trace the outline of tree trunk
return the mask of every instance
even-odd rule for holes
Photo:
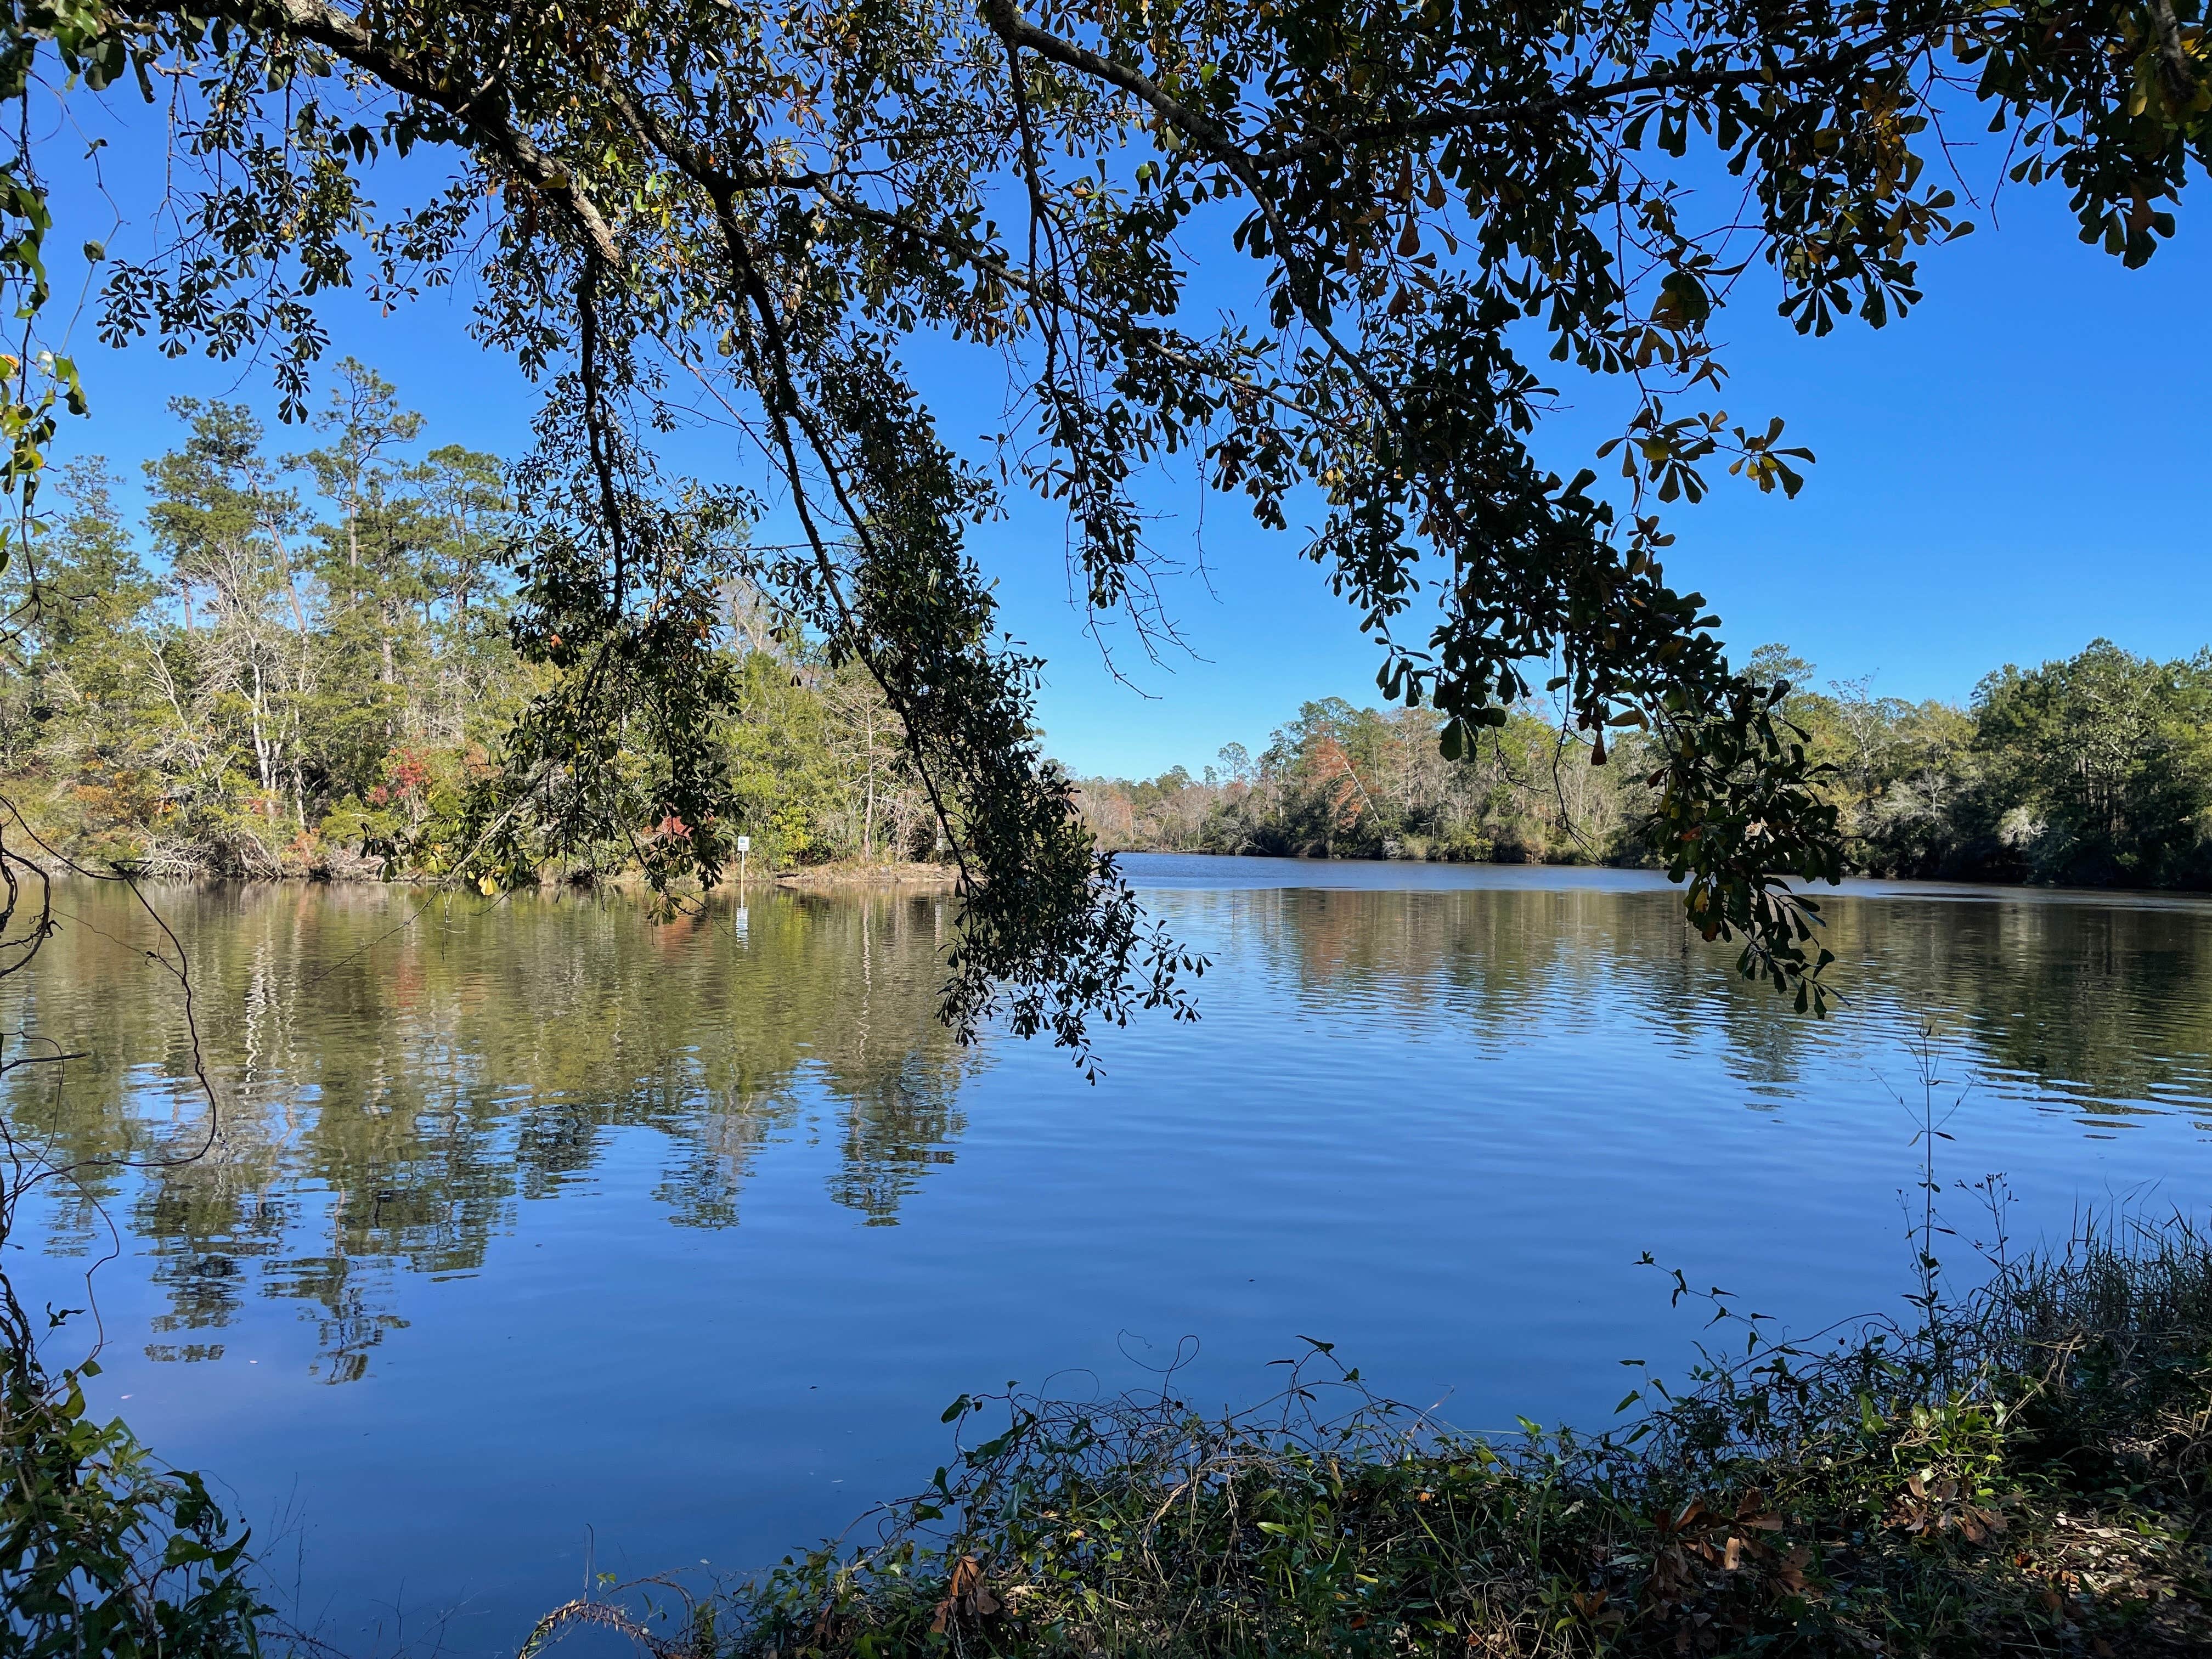
[[[872,706],[866,712],[865,725],[865,740],[867,762],[863,844],[863,860],[872,860],[873,856],[873,828],[876,808],[876,790],[875,726]]]
[[[276,772],[275,748],[267,738],[265,721],[265,686],[258,657],[252,664],[252,694],[250,704],[252,738],[262,792],[264,817],[273,820],[276,815]]]
[[[388,598],[380,601],[380,684],[389,689],[395,684],[394,659],[392,635],[393,617],[392,603]],[[391,711],[391,702],[387,699],[386,734],[388,740],[398,736],[398,724]]]

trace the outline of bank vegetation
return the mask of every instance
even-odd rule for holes
[[[2073,657],[2027,668],[2008,665],[1983,678],[1967,707],[1877,696],[1869,680],[1831,681],[1779,646],[1754,653],[1754,672],[1792,684],[1783,708],[1821,770],[1818,787],[1838,810],[1847,866],[1863,875],[2192,889],[2212,887],[2212,650],[2162,663],[2098,640]],[[1309,702],[1256,753],[1233,743],[1196,777],[1180,767],[1151,780],[1085,779],[1082,811],[1104,845],[1127,849],[1306,856],[1630,864],[1650,861],[1650,742],[1632,730],[1612,743],[1601,765],[1591,742],[1524,705],[1456,760],[1441,755],[1433,710],[1360,708],[1334,697]]]
[[[144,513],[126,509],[122,480],[96,458],[65,468],[47,483],[41,532],[4,574],[17,635],[0,665],[0,786],[54,844],[83,860],[122,860],[158,876],[325,877],[459,863],[466,850],[441,843],[441,827],[459,821],[470,784],[492,774],[519,715],[558,672],[518,650],[511,631],[517,585],[506,464],[496,455],[428,441],[422,422],[372,369],[349,361],[304,453],[272,453],[263,426],[241,405],[177,400],[178,446],[143,467]],[[729,706],[711,734],[755,870],[893,864],[936,853],[936,825],[884,694],[854,664],[839,666],[743,580],[724,582],[713,628]],[[621,830],[543,874],[590,879],[635,866],[641,850],[691,828],[652,809],[656,781],[641,757],[629,769],[635,800],[613,811]]]
[[[796,1557],[731,1595],[689,1601],[670,1584],[569,1604],[540,1625],[540,1643],[578,1624],[627,1630],[651,1653],[809,1659],[935,1654],[1030,1656],[1487,1655],[1540,1659],[1606,1655],[2160,1656],[2212,1652],[2207,1456],[2212,1440],[2212,1241],[2183,1223],[2100,1232],[2008,1266],[1955,1305],[1916,1297],[1922,1316],[1855,1326],[1824,1345],[1769,1342],[1759,1322],[1675,1279],[1685,1300],[1718,1313],[1720,1346],[1677,1394],[1645,1381],[1629,1389],[1630,1428],[1595,1437],[1536,1428],[1513,1442],[1455,1433],[1372,1395],[1318,1343],[1273,1403],[1222,1420],[1200,1416],[1166,1390],[1155,1396],[1079,1403],[1024,1396],[958,1400],[946,1417],[976,1431],[922,1496],[887,1513],[865,1538]]]
[[[390,383],[349,361],[303,453],[280,455],[244,406],[178,400],[178,446],[143,467],[143,510],[127,509],[122,480],[96,459],[67,467],[48,483],[42,531],[5,574],[16,643],[0,662],[0,784],[50,841],[74,855],[170,876],[326,876],[462,866],[470,788],[495,774],[519,716],[559,672],[514,638],[518,576],[507,462],[457,445],[434,445]],[[2099,640],[2072,658],[1987,675],[1967,707],[1877,696],[1870,682],[1829,680],[1778,646],[1753,654],[1753,674],[1792,684],[1783,708],[1817,767],[1816,787],[1838,810],[1848,866],[1863,874],[2183,888],[2212,887],[2212,653],[2160,663]],[[1596,742],[1534,700],[1519,702],[1449,759],[1433,708],[1366,709],[1333,697],[1309,702],[1256,752],[1232,743],[1196,776],[1180,766],[1151,780],[1084,779],[1076,797],[1091,832],[1109,849],[1565,863],[1653,863],[1654,739],[1630,726]],[[708,737],[754,870],[864,880],[940,857],[944,843],[895,713],[857,663],[839,663],[741,579],[722,583],[709,629],[725,702]],[[692,828],[654,808],[664,781],[613,734],[635,799],[605,813],[605,833],[537,873],[594,880],[634,868]]]

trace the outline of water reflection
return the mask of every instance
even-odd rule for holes
[[[945,908],[938,897],[755,897],[740,940],[726,908],[654,927],[623,898],[520,898],[493,906],[382,890],[183,889],[156,896],[189,951],[200,996],[202,1048],[222,1109],[209,1156],[138,1179],[105,1165],[198,1139],[204,1132],[181,1006],[143,966],[141,919],[117,890],[75,888],[65,896],[62,932],[41,958],[25,1022],[88,1053],[56,1089],[20,1088],[8,1107],[16,1122],[87,1170],[82,1193],[50,1220],[50,1249],[104,1251],[109,1219],[149,1243],[169,1309],[155,1321],[158,1352],[178,1359],[220,1357],[219,1335],[249,1294],[294,1298],[313,1309],[331,1381],[359,1376],[370,1348],[400,1327],[393,1273],[466,1274],[482,1267],[488,1239],[512,1228],[518,1202],[591,1181],[614,1130],[650,1128],[666,1146],[658,1200],[685,1225],[734,1225],[748,1173],[762,1145],[807,1122],[835,1139],[840,1157],[826,1196],[875,1224],[894,1222],[900,1201],[960,1133],[959,1085],[976,1065],[932,1019]]]
[[[175,1000],[143,959],[144,923],[116,890],[77,887],[62,899],[64,930],[40,961],[21,1022],[89,1054],[61,1079],[24,1083],[8,1103],[15,1121],[90,1169],[83,1189],[45,1219],[51,1251],[105,1254],[112,1223],[139,1241],[163,1300],[147,1352],[165,1360],[216,1359],[250,1297],[293,1301],[314,1325],[322,1377],[352,1380],[404,1320],[404,1278],[473,1274],[524,1201],[595,1185],[621,1131],[645,1131],[658,1158],[657,1219],[702,1230],[737,1226],[765,1148],[799,1136],[835,1150],[823,1197],[868,1224],[891,1224],[923,1177],[956,1156],[963,1084],[988,1055],[959,1051],[933,1018],[949,907],[940,896],[754,895],[739,928],[731,908],[656,927],[624,897],[523,896],[494,905],[375,889],[190,888],[159,896],[194,963],[207,1063],[224,1109],[208,1158],[138,1177],[100,1164],[201,1133],[188,1033]],[[1254,1044],[1284,1017],[1484,1056],[1583,1032],[1592,1045],[1711,1057],[1759,1109],[1789,1099],[1815,1056],[1856,1046],[1893,1060],[1899,1033],[1924,1027],[1979,1090],[2079,1116],[2098,1133],[2142,1115],[2204,1109],[2212,1093],[2212,908],[2001,896],[1967,903],[1922,893],[1831,898],[1829,934],[1846,1001],[1829,1023],[1779,1017],[1774,999],[1687,933],[1672,892],[1565,874],[1452,890],[1177,890],[1154,895],[1173,927],[1215,957],[1224,1022],[1254,1008]]]
[[[1673,892],[1565,889],[1418,892],[1304,889],[1173,894],[1170,912],[1200,919],[1236,957],[1295,964],[1294,996],[1311,1018],[1331,1018],[1355,1012],[1402,1019],[1409,1040],[1448,1039],[1498,1051],[1539,1031],[1580,1025],[1619,1042],[1626,1027],[1662,1048],[1712,1053],[1742,1083],[1786,1096],[1813,1054],[1856,1042],[1893,1047],[1901,1035],[1923,1030],[1972,1071],[1976,1086],[2114,1121],[2166,1109],[2202,1109],[2212,1096],[2212,905],[2055,902],[2048,895],[1982,892],[1971,902],[1902,893],[1824,896],[1826,945],[1837,953],[1840,1010],[1828,1021],[1780,1017],[1772,992],[1734,973],[1728,951],[1706,945],[1687,929]]]

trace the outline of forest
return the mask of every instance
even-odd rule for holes
[[[372,368],[348,362],[303,453],[278,454],[245,406],[177,400],[178,446],[145,465],[143,524],[130,523],[113,471],[95,459],[65,466],[48,486],[58,506],[8,576],[18,643],[0,670],[0,777],[36,828],[72,854],[167,875],[328,876],[398,871],[456,814],[470,779],[492,770],[505,732],[555,670],[516,647],[509,467],[499,456],[429,441],[423,422]],[[2072,659],[1986,675],[1966,708],[1877,696],[1869,679],[1833,680],[1778,645],[1752,653],[1752,673],[1792,685],[1783,703],[1841,817],[1849,866],[1864,874],[2159,887],[2212,886],[2212,653],[2160,664],[2097,640]],[[1534,699],[1519,702],[1456,758],[1445,759],[1433,708],[1361,709],[1334,697],[1310,702],[1257,752],[1231,743],[1196,777],[1180,766],[1149,781],[1082,779],[1077,798],[1091,831],[1106,848],[1520,862],[1646,863],[1656,738],[1626,727],[1604,752]],[[713,733],[756,854],[769,866],[929,857],[938,830],[883,692],[854,663],[834,666],[814,637],[734,575],[720,586],[715,643],[736,690]],[[623,870],[644,843],[684,827],[641,817],[627,846],[612,839],[556,874],[586,878]]]
[[[1763,647],[1751,659],[1755,675],[1791,684],[1782,707],[1819,768],[1819,787],[1839,811],[1848,868],[1873,876],[2198,889],[2212,886],[2212,649],[2162,664],[2098,639],[2074,657],[2026,669],[2009,664],[1982,678],[1967,708],[1875,695],[1869,679],[1828,680],[1780,645]],[[1380,711],[1332,698],[1306,702],[1257,755],[1232,743],[1195,779],[1181,766],[1148,781],[1091,778],[1081,784],[1082,811],[1103,844],[1117,848],[1320,856],[1628,864],[1650,861],[1650,738],[1630,731],[1595,765],[1591,743],[1523,704],[1458,761],[1442,758],[1436,713],[1424,707]]]
[[[272,454],[264,427],[241,405],[177,399],[178,447],[146,465],[143,529],[127,521],[113,470],[95,458],[60,468],[41,500],[58,502],[6,576],[16,642],[0,672],[0,777],[35,828],[75,857],[130,862],[155,875],[329,876],[397,869],[456,815],[470,779],[489,774],[514,719],[558,671],[517,649],[507,466],[495,455],[428,441],[423,422],[373,369],[348,360],[313,429],[321,444],[299,453]],[[838,667],[740,579],[722,583],[717,617],[733,694],[714,736],[757,856],[775,865],[896,859],[932,849],[935,828],[880,691],[856,666]],[[684,828],[645,817],[630,846],[610,845],[557,873],[588,878],[631,864],[639,842]]]

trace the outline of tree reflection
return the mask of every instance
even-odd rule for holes
[[[1924,890],[1878,896],[1822,894],[1827,945],[1838,956],[1842,1010],[1828,1022],[1793,1016],[1778,1006],[1770,991],[1736,975],[1728,955],[1687,933],[1673,891],[1616,892],[1567,887],[1420,892],[1305,890],[1182,895],[1245,957],[1288,965],[1297,1000],[1320,1018],[1353,1006],[1398,1012],[1412,1034],[1501,1045],[1581,1025],[1641,1024],[1662,1047],[1709,1051],[1747,1086],[1785,1089],[1801,1083],[1812,1054],[1840,1043],[1887,1047],[1926,1028],[1973,1068],[1980,1086],[2112,1115],[2212,1100],[2212,908],[2196,902],[2002,892],[1951,898]]]
[[[975,1066],[933,1018],[948,917],[939,897],[756,894],[741,935],[727,907],[656,927],[628,898],[549,894],[489,904],[380,889],[176,889],[161,901],[191,954],[207,1060],[225,1109],[206,1158],[122,1177],[98,1162],[203,1135],[187,1031],[169,987],[148,970],[126,894],[76,886],[15,1016],[89,1057],[15,1090],[10,1121],[88,1172],[82,1196],[57,1193],[46,1224],[52,1249],[104,1255],[112,1222],[139,1240],[167,1307],[153,1322],[158,1358],[214,1358],[252,1296],[291,1300],[315,1326],[325,1377],[355,1378],[400,1318],[407,1276],[473,1273],[529,1200],[599,1179],[614,1146],[644,1140],[659,1162],[650,1191],[667,1222],[696,1229],[735,1227],[770,1146],[804,1136],[829,1154],[823,1196],[866,1225],[895,1224],[902,1206],[964,1133],[961,1089]],[[1757,1106],[1815,1099],[1820,1057],[1877,1068],[1924,1028],[1975,1090],[2094,1117],[2204,1105],[2212,1094],[2212,908],[2012,893],[1958,902],[1926,893],[1825,899],[1845,1003],[1826,1023],[1795,1017],[1685,930],[1674,893],[1566,886],[1417,892],[1293,890],[1177,893],[1171,920],[1212,952],[1220,980],[1261,1002],[1261,1023],[1299,1018],[1488,1051],[1577,1036],[1719,1063]]]
[[[665,1165],[656,1194],[672,1221],[698,1227],[736,1224],[742,1188],[764,1144],[811,1121],[838,1154],[826,1197],[882,1225],[962,1132],[957,1091],[977,1057],[960,1051],[933,1018],[945,917],[938,897],[754,896],[740,940],[726,906],[657,927],[622,897],[517,897],[495,906],[383,890],[177,889],[161,901],[191,953],[205,1054],[225,1109],[208,1156],[120,1181],[101,1164],[204,1132],[189,1094],[188,1039],[180,1009],[137,969],[140,923],[121,894],[77,887],[37,973],[35,1018],[87,1055],[58,1087],[20,1091],[8,1103],[14,1121],[86,1170],[85,1190],[49,1218],[55,1249],[104,1250],[109,1218],[145,1243],[169,1307],[155,1323],[157,1357],[204,1358],[250,1294],[295,1299],[310,1310],[331,1380],[356,1377],[398,1316],[397,1271],[444,1276],[477,1271],[523,1200],[547,1198],[596,1170],[617,1135],[642,1129],[661,1138]]]

